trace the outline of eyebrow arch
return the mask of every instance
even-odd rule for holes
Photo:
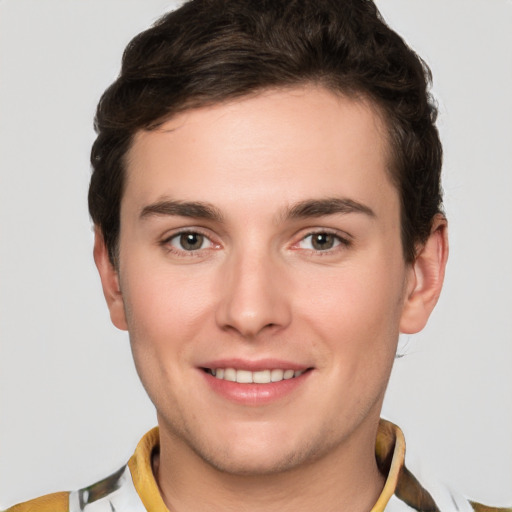
[[[319,217],[327,215],[355,213],[361,213],[373,218],[375,217],[374,211],[367,206],[351,199],[345,198],[337,198],[316,199],[307,200],[296,203],[286,210],[284,217],[291,219],[297,219],[311,217]]]
[[[221,222],[223,218],[221,212],[215,207],[209,203],[194,201],[161,200],[146,206],[142,209],[140,216],[141,220],[152,216],[178,216],[209,220]]]

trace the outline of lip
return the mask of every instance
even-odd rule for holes
[[[296,363],[274,359],[265,359],[256,361],[237,359],[223,359],[208,362],[198,368],[208,386],[217,396],[240,405],[251,406],[261,406],[280,401],[291,395],[306,383],[312,372],[310,367]],[[246,384],[219,379],[204,370],[204,368],[234,368],[242,370],[257,371],[268,369],[291,369],[304,372],[300,376],[285,380],[263,384],[250,383]]]
[[[200,365],[200,368],[207,368],[211,369],[220,368],[232,368],[251,371],[259,371],[269,369],[283,369],[281,370],[291,369],[295,371],[304,371],[310,367],[305,365],[283,360],[270,358],[254,360],[248,360],[236,358],[230,359],[221,359],[210,361]]]

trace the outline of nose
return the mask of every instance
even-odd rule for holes
[[[284,270],[281,263],[273,260],[268,254],[234,254],[224,262],[224,267],[219,277],[219,300],[216,311],[216,321],[221,329],[235,332],[243,338],[252,339],[265,332],[276,332],[288,326],[291,320],[290,288],[287,283]]]

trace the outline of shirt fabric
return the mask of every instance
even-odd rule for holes
[[[9,508],[6,512],[169,512],[160,494],[157,483],[153,475],[151,462],[152,454],[159,449],[159,432],[157,427],[150,431],[142,438],[127,465],[108,477],[94,484],[76,491],[50,494]],[[385,485],[376,503],[369,512],[512,512],[512,508],[500,508],[488,507],[468,500],[451,492],[443,486],[435,486],[427,491],[405,466],[405,440],[402,432],[396,425],[381,419],[376,442],[376,458],[379,469],[386,477]]]

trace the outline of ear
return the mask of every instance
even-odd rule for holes
[[[410,269],[406,289],[406,295],[400,323],[400,332],[407,334],[417,333],[424,328],[430,315],[436,304],[440,295],[443,283],[448,254],[447,221],[443,215],[439,214],[434,219],[430,236],[426,242],[420,249]]]
[[[111,262],[109,256],[102,232],[98,227],[95,227],[94,260],[99,273],[105,298],[109,309],[112,323],[118,328],[122,330],[127,330],[127,325],[122,294],[119,283],[119,276],[117,271]]]

